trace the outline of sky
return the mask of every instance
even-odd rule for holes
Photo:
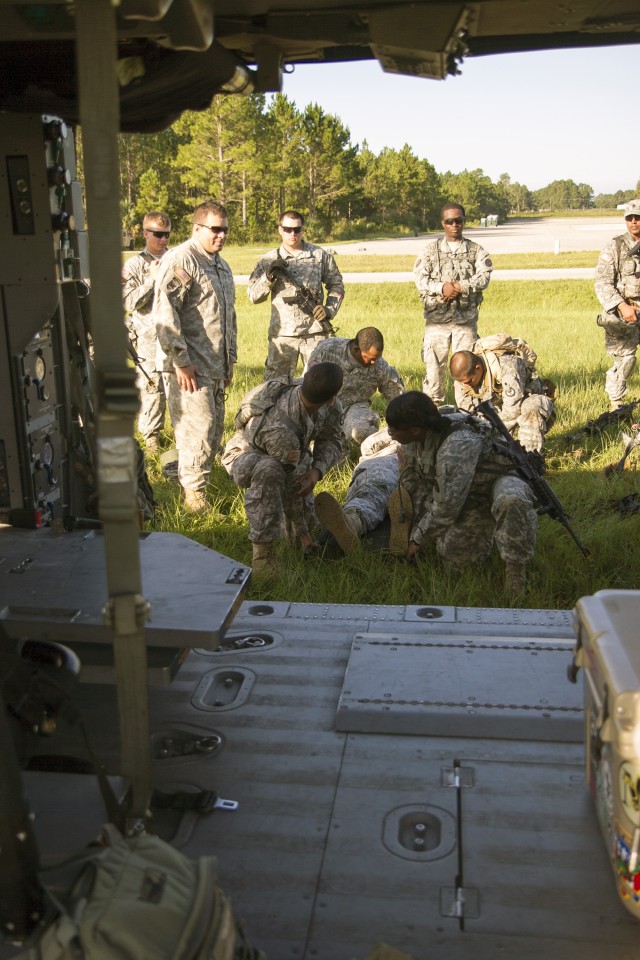
[[[400,149],[406,142],[418,157],[428,160],[439,173],[481,169],[495,182],[503,172],[533,191],[561,178],[591,185],[595,194],[635,188],[640,176],[640,136],[637,129],[626,131],[618,126],[624,103],[634,101],[634,79],[639,45],[571,50],[560,50],[470,58],[462,62],[461,75],[438,81],[385,73],[376,61],[329,65],[297,65],[293,73],[284,75],[282,92],[301,110],[310,103],[318,103],[326,113],[338,115],[351,134],[352,143],[361,145],[365,139],[371,150],[378,154],[385,146]]]

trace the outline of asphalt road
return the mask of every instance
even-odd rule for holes
[[[515,219],[494,228],[469,228],[464,230],[465,236],[479,243],[492,254],[545,252],[549,253],[588,250],[600,250],[610,238],[625,230],[624,217],[621,210],[620,217],[596,217]],[[334,244],[330,247],[338,253],[353,253],[378,255],[403,254],[416,256],[433,235],[425,236],[366,241],[346,244]]]

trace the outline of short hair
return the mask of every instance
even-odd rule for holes
[[[193,212],[193,220],[194,224],[201,219],[201,216],[205,217],[209,214],[214,214],[221,218],[228,218],[227,208],[216,200],[207,200],[198,205]]]
[[[433,400],[425,394],[419,391],[409,391],[392,399],[387,406],[386,415],[387,424],[392,428],[401,430],[413,428],[442,431],[446,423],[440,415],[437,407]]]
[[[456,209],[460,210],[463,217],[466,218],[466,213],[465,209],[463,205],[457,202],[448,202],[442,207],[441,212],[441,219],[444,219],[444,215],[446,211],[452,209]]]
[[[171,230],[171,220],[168,215],[160,211],[152,211],[145,214],[143,220],[143,229],[149,229],[149,223],[153,222],[160,223],[166,230]]]
[[[484,363],[482,358],[467,350],[460,350],[453,354],[450,361],[450,371],[453,378],[456,379],[461,376],[467,376],[471,375],[478,364],[484,368]]]
[[[380,330],[372,326],[360,329],[356,334],[354,338],[357,346],[362,352],[373,348],[381,355],[384,349],[384,340],[383,335]]]
[[[337,395],[343,384],[343,371],[337,364],[330,362],[320,362],[310,367],[304,374],[301,389],[304,397],[310,402],[316,404],[326,403]]]
[[[305,220],[303,215],[299,212],[295,210],[285,210],[280,216],[279,221],[279,225],[282,225],[284,218],[287,217],[287,218],[300,220],[301,225],[304,226]]]

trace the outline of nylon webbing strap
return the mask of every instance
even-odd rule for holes
[[[144,817],[151,792],[151,766],[146,647],[144,625],[148,609],[142,596],[136,497],[136,454],[132,430],[139,403],[134,371],[126,363],[127,346],[121,290],[118,145],[119,111],[115,9],[110,0],[77,0],[75,7],[77,42],[78,91],[83,139],[87,210],[90,233],[91,310],[97,377],[97,409],[96,426],[100,513],[104,534],[108,599],[105,609],[105,622],[112,628],[121,730],[122,771],[132,784],[131,818]]]

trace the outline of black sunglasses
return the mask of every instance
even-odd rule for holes
[[[628,221],[640,221],[640,214],[631,214],[625,216],[625,220]]]
[[[288,226],[280,225],[282,230],[288,233],[292,233],[299,234],[304,230],[303,226]]]
[[[226,235],[229,231],[229,227],[216,226],[212,226],[202,223],[196,222],[195,226],[196,225],[204,227],[209,230],[213,233],[218,234],[222,234]]]
[[[464,218],[459,217],[453,218],[444,219],[443,223],[447,225],[460,225],[464,223]]]
[[[151,230],[147,229],[146,232],[151,234],[153,236],[158,239],[165,238],[169,238],[171,231],[167,231]]]

